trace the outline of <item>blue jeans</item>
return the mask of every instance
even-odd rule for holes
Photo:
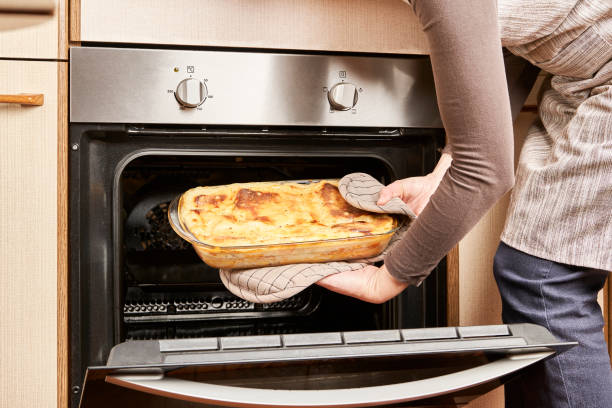
[[[494,273],[502,299],[502,315],[504,323],[534,323],[545,327],[561,341],[578,341],[579,345],[557,356],[527,369],[523,375],[505,386],[506,408],[612,408],[612,370],[603,331],[603,316],[597,301],[597,293],[603,286],[608,275],[605,271],[566,265],[535,257],[500,243],[494,259]]]

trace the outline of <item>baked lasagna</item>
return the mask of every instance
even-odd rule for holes
[[[351,206],[343,199],[338,190],[336,181],[325,180],[307,183],[295,182],[258,182],[193,188],[182,195],[179,205],[179,216],[183,224],[198,241],[213,246],[226,247],[237,246],[267,245],[337,239],[389,233],[395,227],[396,221],[391,215],[370,213]]]

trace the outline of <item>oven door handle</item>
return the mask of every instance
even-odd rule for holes
[[[431,378],[402,383],[369,387],[340,389],[302,390],[258,389],[204,383],[157,375],[124,375],[118,374],[106,376],[106,382],[130,389],[146,393],[185,401],[196,402],[229,407],[290,407],[294,408],[335,407],[357,407],[393,404],[433,397],[458,391],[491,381],[517,371],[552,355],[555,351],[544,351],[532,353],[513,355],[482,365],[453,373]]]

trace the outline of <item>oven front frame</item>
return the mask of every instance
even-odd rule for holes
[[[410,175],[423,175],[432,170],[439,157],[439,151],[444,142],[444,134],[442,129],[355,129],[291,128],[287,129],[233,128],[204,129],[193,127],[142,127],[119,124],[112,125],[70,124],[69,194],[70,233],[70,366],[72,406],[77,406],[83,377],[85,366],[104,363],[111,348],[120,342],[122,321],[121,280],[122,269],[118,255],[120,250],[122,224],[120,199],[120,176],[123,169],[136,158],[150,155],[197,156],[286,156],[297,155],[303,157],[367,157],[379,160],[387,166],[392,177],[399,178]],[[414,321],[414,316],[401,316],[402,313],[422,314],[422,327],[446,326],[446,264],[444,259],[437,269],[420,288],[409,288],[403,296],[418,297],[422,306],[420,311],[402,310],[402,296],[394,300],[398,329],[404,321]],[[414,157],[420,157],[418,174],[414,171]]]

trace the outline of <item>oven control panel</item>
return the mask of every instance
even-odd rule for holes
[[[390,127],[441,128],[431,68],[428,58],[419,56],[407,57],[390,57],[307,54],[285,54],[265,52],[200,51],[86,47],[72,47],[70,53],[70,122],[77,123],[179,124],[212,125],[275,126]]]

